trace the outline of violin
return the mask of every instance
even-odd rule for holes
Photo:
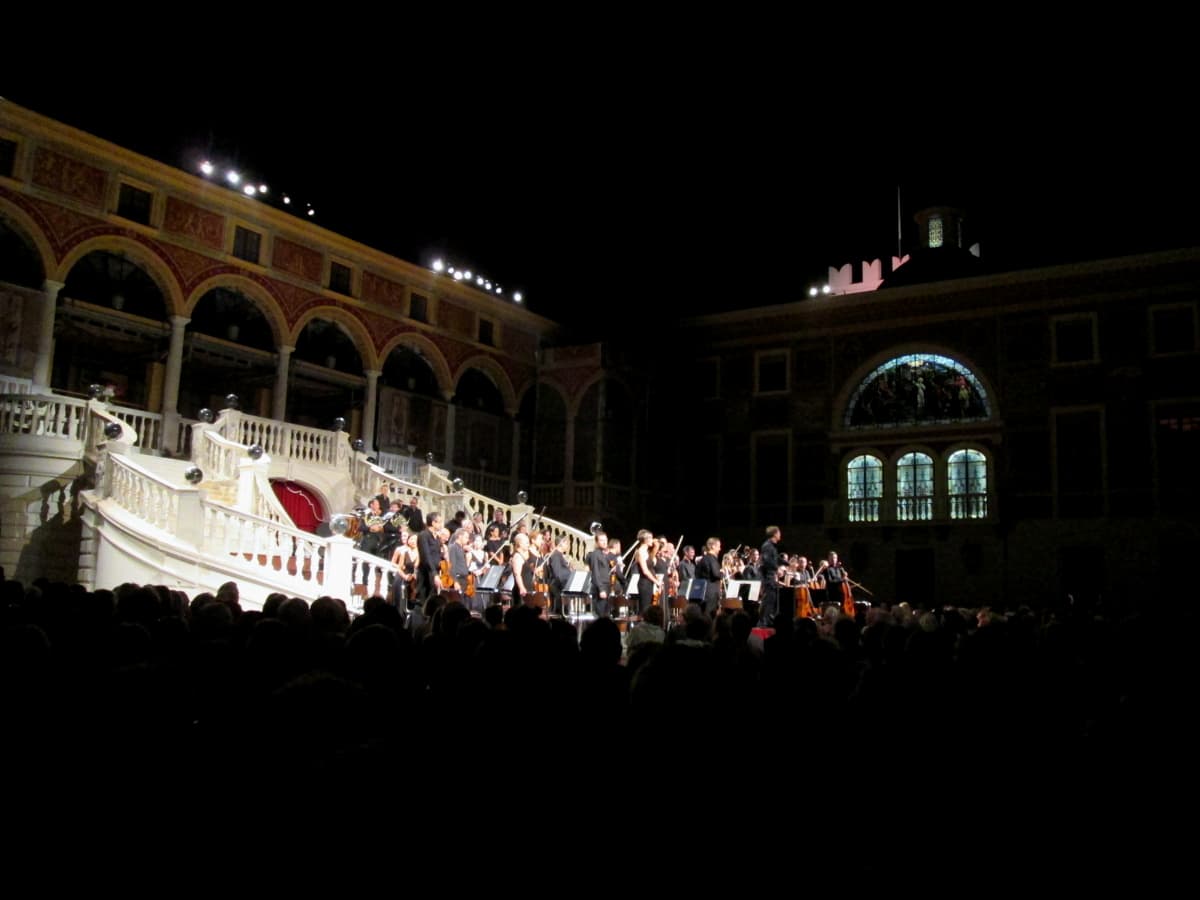
[[[439,564],[439,573],[438,581],[441,587],[446,590],[453,590],[455,587],[455,583],[450,573],[450,564],[448,560],[443,559]]]

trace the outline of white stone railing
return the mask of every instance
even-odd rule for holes
[[[420,508],[425,512],[435,509],[444,512],[444,492],[432,489],[417,479],[407,480],[386,472],[379,464],[367,462],[367,453],[360,451],[352,453],[351,468],[351,476],[356,492],[363,501],[384,492],[391,498],[402,498],[406,503],[409,497],[416,496]]]
[[[354,584],[363,584],[366,589],[366,596],[380,595],[386,597],[392,581],[399,569],[388,560],[357,549],[351,549],[349,553],[351,562],[351,579]]]
[[[114,416],[127,424],[136,432],[137,438],[136,445],[145,452],[162,450],[162,414],[149,412],[128,407],[110,405],[109,410]]]
[[[198,502],[198,490],[190,485],[172,485],[138,465],[128,456],[118,453],[105,453],[99,467],[100,495],[109,497],[121,507],[151,525],[172,535],[180,535],[180,506],[195,508]],[[192,504],[181,504],[181,498],[185,493],[193,496]]]
[[[28,378],[23,378],[12,376],[0,376],[0,395],[17,394],[29,394],[33,392],[32,380]]]
[[[202,505],[203,524],[201,546],[203,552],[222,564],[253,570],[259,579],[274,582],[281,591],[298,596],[312,597],[323,592],[342,597],[350,595],[349,587],[344,585],[337,589],[325,579],[327,540],[287,525],[204,501]]]
[[[278,523],[292,524],[291,518],[285,510],[271,486],[269,477],[262,467],[254,469],[252,475],[254,488],[252,497],[251,510],[254,514]]]
[[[376,454],[378,466],[387,472],[399,479],[412,482],[418,479],[422,460],[414,456],[404,455],[385,452],[380,452]]]
[[[87,414],[84,452],[89,458],[96,459],[102,450],[107,449],[126,452],[137,443],[138,437],[137,433],[131,425],[118,418],[102,400],[93,399],[85,402]],[[119,430],[111,438],[108,434],[109,426],[115,426]]]
[[[0,396],[0,433],[32,435],[84,442],[86,436],[88,420],[88,402],[80,399],[51,395],[43,395],[20,393],[11,393]]]
[[[270,455],[276,458],[340,467],[348,465],[351,454],[348,435],[344,432],[319,429],[249,415],[236,410],[225,409],[221,412],[215,424],[224,438],[246,446],[259,445]]]
[[[202,470],[206,478],[213,480],[236,480],[238,476],[238,461],[245,456],[246,448],[232,440],[228,440],[206,423],[196,423],[192,428],[192,459]]]

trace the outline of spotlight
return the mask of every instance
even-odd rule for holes
[[[231,393],[225,397],[225,409],[238,410],[239,408],[239,398],[237,394]]]
[[[501,287],[497,286],[495,289],[495,293],[502,296],[503,294]]]
[[[821,293],[827,295],[831,293],[831,286],[827,284],[822,286]]]
[[[248,196],[255,196],[257,192],[255,186],[250,184],[248,184],[243,187],[243,192]]]
[[[432,266],[433,271],[441,273],[444,270],[445,266],[441,259],[434,259]]]
[[[457,492],[461,492],[464,487],[464,483],[462,479],[457,477],[453,479],[451,484],[454,491]]]
[[[200,171],[207,176],[211,175],[215,169],[214,165],[210,161],[206,160],[200,164]]]
[[[240,182],[241,178],[240,174],[232,169],[226,172],[226,180],[231,184],[236,185]]]
[[[350,525],[350,521],[349,517],[343,514],[339,514],[332,517],[330,521],[330,529],[332,533],[338,536],[344,536],[349,529]]]
[[[471,272],[468,270],[464,272],[464,276],[468,281],[472,280],[473,276]]]
[[[197,484],[202,480],[203,476],[202,470],[198,467],[193,465],[188,468],[184,474],[185,479],[191,484]]]
[[[344,417],[336,417],[333,421],[333,430],[337,432],[343,431],[346,425],[346,421]]]
[[[484,284],[484,280],[482,276],[478,276],[477,275],[476,280],[477,285],[481,285],[482,286]]]
[[[513,296],[514,301],[517,303],[523,302],[523,296],[521,292],[516,292]]]
[[[260,459],[264,452],[264,448],[258,444],[254,444],[247,448],[247,453],[250,458],[256,460]]]
[[[434,461],[434,455],[432,451],[429,451],[425,456],[427,464],[432,465]]]
[[[517,502],[523,505],[528,502],[528,495],[526,491],[522,490],[517,493]]]
[[[454,279],[457,281],[463,281],[463,273],[460,271],[455,271],[453,274]]]
[[[103,430],[106,438],[110,440],[114,440],[122,434],[122,427],[117,422],[110,422],[105,425]]]
[[[201,408],[198,413],[198,418],[201,422],[208,423],[212,423],[214,419],[214,415],[211,409],[207,408]]]
[[[259,194],[264,194],[268,193],[268,187],[264,184],[260,184],[257,189]]]
[[[486,290],[490,292],[492,290],[492,286],[490,282],[485,282],[484,286]]]
[[[103,385],[96,383],[89,385],[89,394],[92,399],[98,399],[103,395],[104,391]]]
[[[356,452],[361,452],[365,450],[365,442],[363,438],[358,438],[353,441],[352,445],[352,449]]]
[[[814,297],[818,295],[819,291],[817,287],[814,286],[809,289],[809,296]]]
[[[286,205],[290,205],[291,201],[290,197],[287,194],[283,195],[282,202]]]
[[[447,270],[449,274],[454,274],[455,272],[455,267],[451,266],[447,269]]]
[[[307,211],[307,215],[311,217],[312,216],[314,216],[315,212],[314,208],[309,207]]]

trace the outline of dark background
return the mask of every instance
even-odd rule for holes
[[[916,243],[911,214],[925,205],[959,205],[967,214],[968,242],[980,242],[986,269],[1006,269],[1200,243],[1200,193],[1189,126],[1168,95],[1119,91],[1120,80],[1076,94],[1043,90],[1035,83],[954,97],[914,92],[900,101],[861,91],[819,89],[779,61],[725,80],[721,72],[660,70],[653,81],[614,74],[515,70],[502,78],[426,75],[402,88],[313,78],[241,92],[217,83],[160,84],[151,79],[75,79],[68,88],[28,71],[0,88],[7,99],[192,173],[202,158],[233,165],[270,186],[274,203],[286,190],[299,204],[312,203],[317,224],[413,262],[428,264],[437,256],[483,273],[511,291],[523,290],[530,310],[575,327],[580,339],[668,326],[674,316],[798,300],[834,266],[895,253],[899,188],[904,250]]]

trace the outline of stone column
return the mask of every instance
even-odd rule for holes
[[[272,398],[272,419],[282,422],[286,420],[286,410],[290,357],[295,348],[290,345],[280,345],[277,349],[277,363],[276,378]]]
[[[183,348],[186,326],[191,321],[188,317],[172,315],[170,319],[172,328],[164,380],[162,405],[163,429],[161,440],[161,447],[173,455],[178,445],[178,397],[183,357]]]
[[[575,444],[575,417],[568,412],[564,441],[565,460],[563,486],[563,506],[571,506],[575,505],[574,490],[574,466]]]
[[[364,403],[362,427],[362,436],[368,452],[372,452],[374,448],[377,398],[377,382],[382,372],[378,370],[365,370],[364,374],[366,378],[366,390]]]
[[[448,470],[453,470],[454,448],[454,439],[456,419],[455,412],[456,408],[452,401],[454,394],[448,391],[442,393],[447,404],[446,433],[444,468]]]
[[[34,388],[49,391],[53,356],[54,338],[53,338],[58,295],[65,284],[47,279],[43,285],[44,299],[34,367],[33,384]]]

